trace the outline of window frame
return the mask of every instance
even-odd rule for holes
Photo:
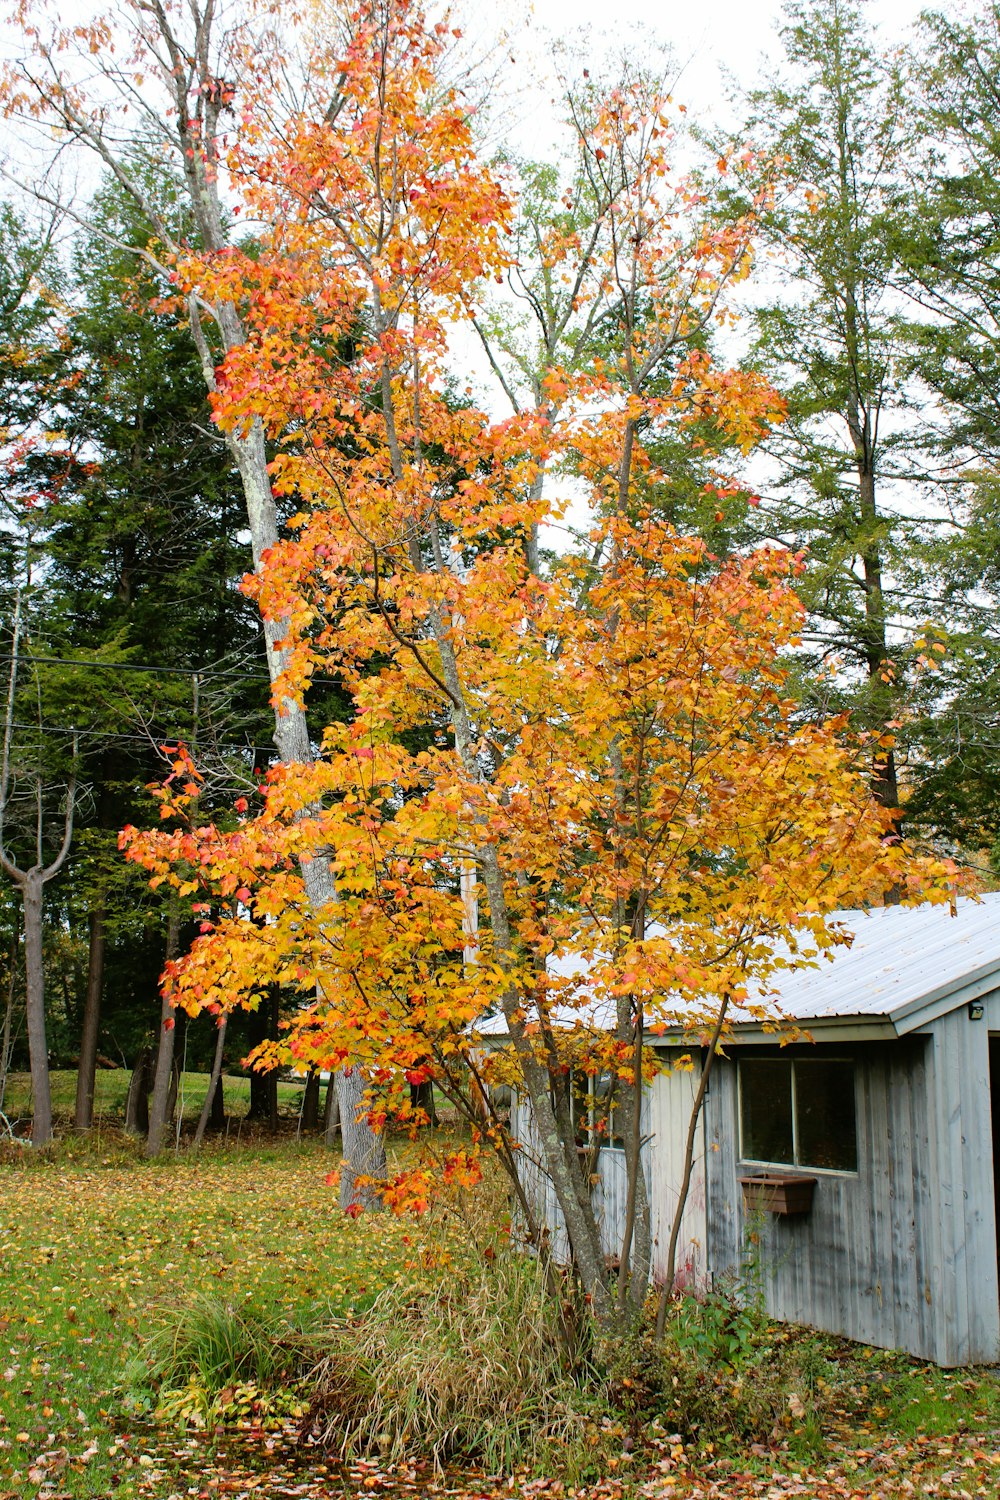
[[[785,1172],[795,1172],[856,1179],[860,1176],[861,1146],[859,1129],[857,1059],[851,1055],[776,1056],[768,1052],[755,1057],[751,1055],[737,1059],[737,1103],[739,1162],[749,1166],[771,1168]],[[769,1160],[747,1155],[744,1150],[743,1065],[755,1061],[787,1061],[791,1070],[790,1090],[791,1102],[792,1155],[798,1157],[797,1063],[838,1063],[851,1065],[854,1090],[854,1113],[857,1165],[853,1168],[831,1168],[800,1163]]]

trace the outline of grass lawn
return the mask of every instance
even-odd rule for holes
[[[172,1306],[199,1291],[278,1304],[292,1316],[305,1309],[360,1307],[394,1278],[426,1279],[425,1262],[436,1256],[443,1230],[383,1216],[353,1220],[337,1212],[335,1191],[324,1184],[330,1158],[317,1145],[288,1142],[241,1151],[217,1149],[148,1165],[129,1143],[107,1137],[103,1143],[63,1142],[49,1160],[9,1146],[0,1167],[0,1496],[5,1500],[37,1495],[165,1497],[188,1493],[188,1486],[160,1469],[155,1439],[121,1421],[122,1401],[116,1386],[142,1335],[169,1322]]]
[[[151,1165],[110,1129],[83,1143],[69,1138],[44,1157],[10,1145],[0,1155],[0,1500],[166,1500],[223,1495],[325,1499],[348,1492],[370,1493],[383,1483],[376,1466],[355,1465],[345,1477],[318,1452],[295,1458],[277,1440],[260,1434],[252,1458],[245,1446],[181,1432],[157,1433],[128,1410],[120,1385],[125,1368],[148,1332],[169,1325],[173,1307],[197,1291],[279,1305],[293,1319],[304,1312],[361,1307],[395,1278],[424,1284],[447,1253],[461,1254],[453,1233],[435,1221],[341,1216],[324,1178],[330,1159],[315,1143],[263,1142],[238,1150],[218,1144],[196,1158],[182,1153]],[[830,1343],[827,1353],[843,1370],[842,1398],[824,1442],[810,1447],[783,1441],[748,1449],[686,1446],[664,1434],[650,1461],[624,1454],[587,1493],[608,1500],[625,1493],[657,1500],[783,1500],[909,1500],[913,1497],[996,1497],[1000,1492],[1000,1389],[993,1371],[942,1372],[890,1354]],[[557,1480],[508,1486],[475,1475],[396,1475],[399,1493],[566,1495]]]
[[[124,1069],[99,1069],[96,1074],[94,1115],[96,1126],[108,1125],[119,1128],[124,1120],[130,1073]],[[181,1075],[178,1102],[185,1124],[195,1124],[202,1108],[207,1090],[209,1074],[186,1072]],[[224,1075],[224,1091],[227,1115],[230,1121],[230,1134],[236,1133],[249,1108],[250,1082],[248,1077]],[[3,1109],[9,1120],[30,1119],[31,1105],[30,1074],[14,1073],[8,1078]],[[74,1070],[53,1070],[50,1076],[54,1115],[65,1120],[71,1119],[74,1112],[77,1074]],[[301,1083],[278,1082],[279,1111],[284,1115],[296,1115],[301,1105],[303,1087]]]

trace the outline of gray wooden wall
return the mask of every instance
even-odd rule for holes
[[[678,1062],[690,1055],[679,1047],[661,1051],[662,1072],[656,1075],[643,1097],[641,1161],[650,1198],[653,1240],[653,1275],[656,1280],[664,1276],[670,1233],[684,1167],[684,1149],[698,1075]],[[568,1260],[568,1244],[563,1220],[550,1179],[541,1166],[538,1137],[528,1103],[515,1094],[511,1114],[511,1132],[523,1149],[519,1159],[520,1177],[539,1222],[549,1229],[554,1256],[559,1260]],[[699,1127],[696,1138],[692,1177],[680,1229],[676,1255],[677,1283],[686,1287],[701,1287],[705,1284],[707,1247],[704,1130]],[[593,1199],[601,1231],[602,1247],[607,1255],[618,1256],[623,1242],[627,1199],[627,1178],[624,1151],[605,1148],[598,1153]]]
[[[996,1361],[1000,1352],[1000,1331],[990,1117],[987,1026],[969,1022],[965,1008],[936,1022],[931,1031],[895,1042],[805,1049],[804,1055],[854,1056],[856,1077],[859,1169],[857,1175],[819,1173],[812,1211],[798,1219],[763,1215],[759,1256],[767,1304],[772,1315],[884,1347],[896,1347],[944,1365]],[[706,1108],[709,1262],[714,1279],[736,1271],[745,1259],[746,1225],[738,1176],[753,1169],[740,1163],[736,1064],[732,1060],[719,1063]]]

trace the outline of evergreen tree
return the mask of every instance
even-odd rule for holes
[[[766,218],[764,237],[778,275],[778,294],[756,310],[754,359],[788,396],[788,417],[769,442],[775,473],[759,515],[760,536],[808,550],[808,568],[800,587],[811,618],[806,651],[800,661],[805,692],[851,706],[857,724],[877,733],[896,716],[907,659],[905,637],[928,608],[915,550],[927,527],[915,494],[906,436],[911,396],[906,384],[904,330],[893,282],[895,267],[885,228],[886,208],[898,186],[906,145],[902,78],[895,63],[878,53],[863,6],[847,0],[808,0],[788,6],[781,33],[790,80],[751,94],[745,135],[784,163],[787,186]],[[887,808],[900,805],[895,751],[876,747],[873,757],[873,790]]]
[[[922,767],[911,802],[911,816],[931,830],[973,850],[992,847],[994,866],[1000,859],[1000,640],[996,627],[1000,580],[1000,101],[1000,6],[993,2],[964,18],[935,11],[922,17],[920,44],[911,66],[914,147],[911,169],[889,220],[890,244],[899,264],[899,285],[914,311],[908,332],[910,366],[929,393],[924,441],[953,523],[935,546],[923,549],[923,565],[939,582],[943,601],[942,638],[948,641],[938,674],[925,685],[923,710],[915,731]]]

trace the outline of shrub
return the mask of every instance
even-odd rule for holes
[[[570,1373],[562,1353],[559,1307],[545,1289],[537,1262],[527,1255],[510,1252],[453,1273],[431,1290],[416,1295],[410,1290],[387,1288],[362,1318],[329,1328],[327,1352],[310,1379],[315,1430],[322,1441],[341,1452],[376,1453],[389,1462],[417,1453],[440,1463],[452,1457],[473,1458],[491,1472],[509,1472],[521,1465],[544,1469],[551,1459],[568,1479],[590,1472],[608,1445],[620,1451],[622,1429]]]
[[[199,1426],[218,1420],[263,1420],[269,1417],[304,1413],[305,1407],[296,1393],[301,1374],[311,1361],[306,1338],[277,1316],[250,1304],[201,1295],[172,1315],[170,1324],[154,1333],[146,1346],[144,1359],[126,1372],[126,1382],[133,1390],[132,1405],[153,1407],[159,1420],[184,1422]]]
[[[687,1437],[716,1442],[730,1438],[749,1444],[791,1439],[806,1449],[814,1450],[821,1441],[823,1420],[832,1405],[837,1375],[815,1339],[769,1322],[758,1304],[745,1302],[735,1287],[699,1299],[689,1296],[679,1300],[659,1351],[660,1408],[665,1420]]]

